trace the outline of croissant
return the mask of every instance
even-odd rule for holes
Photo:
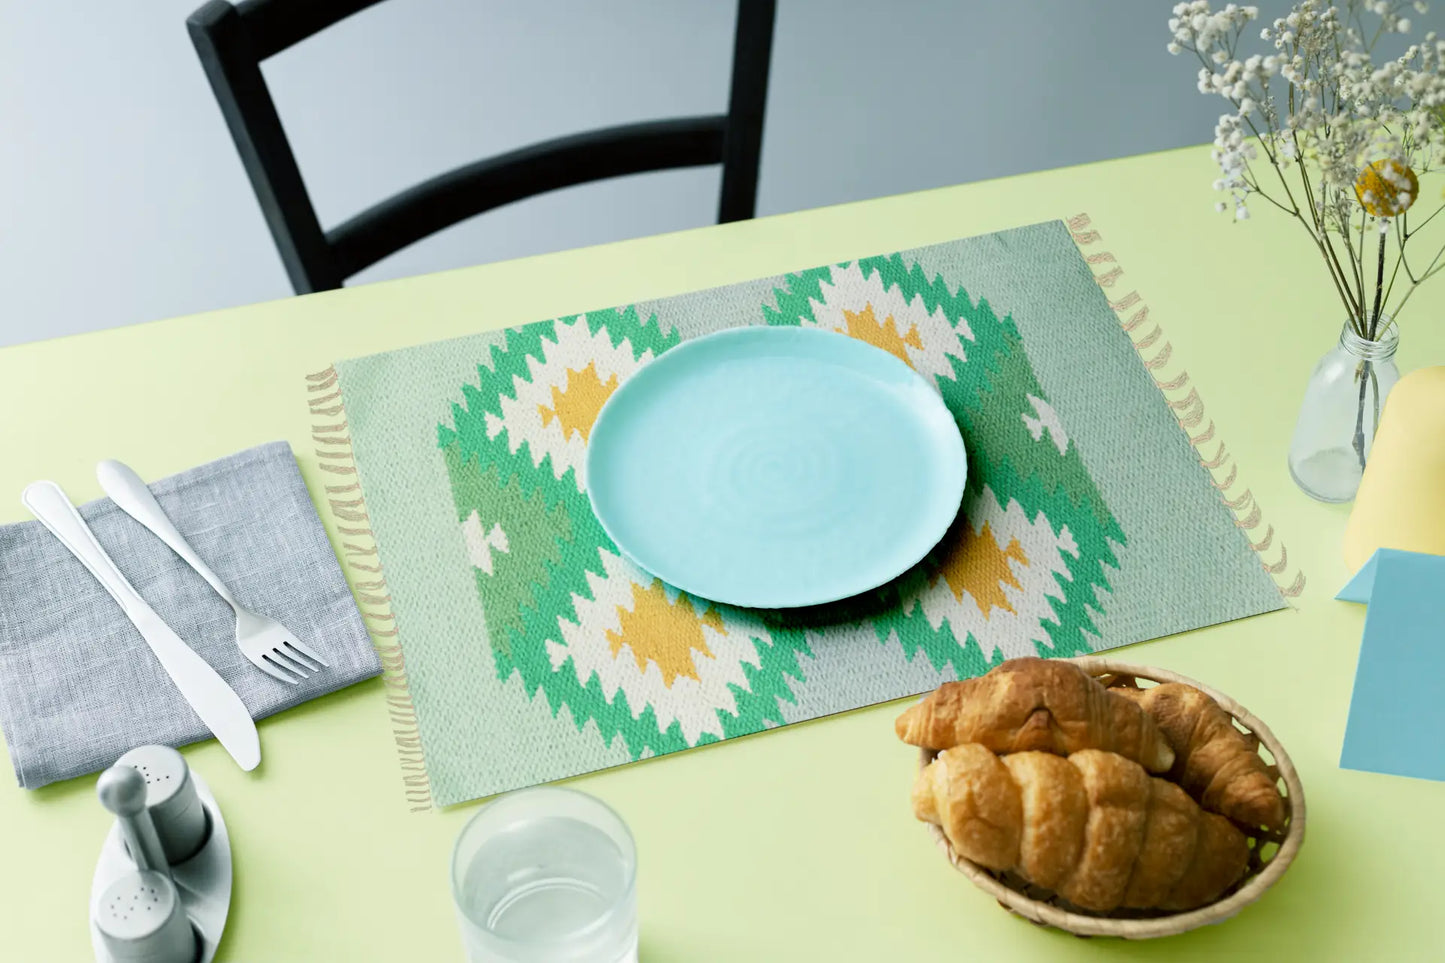
[[[1095,748],[1118,753],[1157,773],[1169,770],[1175,754],[1149,714],[1129,700],[1110,691],[1073,663],[1022,657],[1004,662],[982,677],[944,684],[896,719],[895,730],[905,743],[939,751],[967,742],[977,742],[998,753],[1040,750],[1065,755],[1082,749]]]
[[[1015,872],[1030,882],[1054,891],[1074,905],[1100,913],[1121,908],[1184,911],[1212,902],[1244,875],[1249,857],[1245,836],[1224,817],[1203,811],[1178,785],[1149,776],[1141,766],[1119,755],[1098,750],[1083,750],[1066,757],[1031,750],[1000,757],[984,746],[970,742],[944,751],[919,774],[912,792],[915,816],[940,826],[957,853],[990,869]]]
[[[1284,803],[1273,775],[1248,739],[1234,725],[1229,714],[1204,692],[1182,683],[1167,683],[1146,689],[1121,688],[1112,690],[1132,699],[1154,719],[1176,754],[1169,776],[1199,801],[1205,809],[1221,814],[1247,826],[1280,829],[1285,817]]]

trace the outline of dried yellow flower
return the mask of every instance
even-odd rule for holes
[[[1419,186],[1416,174],[1407,166],[1393,159],[1381,159],[1373,162],[1359,173],[1354,184],[1356,195],[1367,212],[1378,217],[1391,217],[1399,215],[1408,209],[1418,195]]]

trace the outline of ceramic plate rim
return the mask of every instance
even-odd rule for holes
[[[949,411],[936,386],[911,366],[884,349],[837,331],[791,325],[780,326],[755,324],[723,329],[688,339],[661,353],[641,366],[608,397],[594,419],[584,462],[589,507],[609,539],[626,558],[666,584],[699,599],[738,607],[768,610],[804,608],[831,603],[858,596],[886,585],[915,567],[935,549],[959,517],[968,477],[967,448],[953,413]],[[741,600],[701,591],[673,579],[666,573],[637,559],[617,536],[595,500],[592,489],[596,430],[604,421],[613,405],[646,369],[679,352],[692,353],[698,345],[743,336],[755,336],[766,331],[845,340],[882,356],[878,362],[893,366],[927,392],[927,405],[935,407],[955,429],[948,436],[952,443],[948,445],[958,464],[956,482],[949,490],[956,488],[956,497],[948,498],[953,511],[948,522],[909,563],[880,581],[859,579],[859,584],[843,594],[831,593],[783,603],[773,601],[763,604],[755,600]]]

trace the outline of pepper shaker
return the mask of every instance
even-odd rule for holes
[[[209,834],[208,819],[184,757],[173,748],[157,745],[148,745],[129,750],[115,764],[129,767],[140,773],[145,783],[145,806],[148,810],[167,863],[178,864],[195,855],[205,843]]]

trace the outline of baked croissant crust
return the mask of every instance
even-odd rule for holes
[[[1174,752],[1150,716],[1132,701],[1107,689],[1075,664],[1054,660],[1023,658],[1006,661],[979,678],[946,683],[898,717],[895,726],[899,738],[912,745],[939,751],[972,741],[1000,754],[1036,750],[1065,755],[1084,749],[1099,749],[1117,753],[1157,773],[1169,770],[1174,761]]]
[[[1228,712],[1204,692],[1182,683],[1167,683],[1145,689],[1118,688],[1111,690],[1132,699],[1153,718],[1176,754],[1169,776],[1211,812],[1217,812],[1248,827],[1282,828],[1286,810],[1274,776],[1247,737],[1235,727]]]
[[[919,774],[912,793],[916,817],[940,826],[958,854],[993,870],[1016,872],[1030,882],[1052,890],[1076,906],[1099,913],[1123,908],[1183,911],[1212,902],[1243,876],[1249,859],[1246,837],[1224,817],[1204,811],[1174,783],[1149,776],[1141,766],[1119,755],[1099,750],[1082,750],[1064,758],[1047,752],[1027,751],[1000,757],[981,744],[967,743],[944,751]]]

